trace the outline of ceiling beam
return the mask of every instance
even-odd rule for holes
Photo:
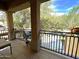
[[[8,8],[9,9],[14,8],[27,2],[29,1],[27,0],[12,0],[12,2],[7,4]]]
[[[12,8],[25,3],[28,2],[30,2],[30,0],[12,0],[11,2],[7,4],[8,6],[8,8]],[[45,2],[50,0],[42,0],[40,2],[42,3]]]
[[[0,10],[3,10],[4,12],[5,8],[4,5],[0,3]]]
[[[27,0],[17,0],[16,4],[15,1],[11,3],[8,9],[8,11],[10,11],[14,12],[22,10],[27,8],[30,7],[30,2]],[[41,0],[41,4],[42,3],[50,0]]]
[[[30,3],[28,2],[26,2],[26,3],[19,5],[13,8],[8,9],[8,11],[10,11],[14,12],[22,10],[27,8],[30,7]]]
[[[0,3],[0,9],[2,10],[15,12],[20,10],[28,8],[30,5],[30,4],[29,0],[9,0],[9,1],[2,3]],[[50,0],[41,0],[40,2],[42,3]]]

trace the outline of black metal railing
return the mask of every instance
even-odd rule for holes
[[[15,30],[15,35],[16,37],[14,38],[19,39],[23,39],[23,30],[25,29],[20,29],[22,30]]]
[[[45,30],[41,31],[40,35],[41,37],[41,47],[42,47],[49,50],[62,54],[68,56],[72,57],[76,59],[79,58],[79,35],[75,33],[65,32],[49,31],[43,31]]]
[[[76,59],[78,58],[79,59],[79,37],[78,33],[64,32],[50,31],[41,30],[40,32],[41,46],[41,47],[55,52],[68,56],[72,57]],[[0,38],[3,39],[7,39],[8,37],[8,31],[0,31]],[[15,31],[16,37],[17,38],[23,38],[23,30],[17,30]]]
[[[1,30],[0,33],[0,39],[4,39],[7,40],[8,38],[8,30]]]
[[[23,39],[23,31],[24,29],[20,30],[14,30],[15,38],[16,39]],[[0,39],[8,39],[8,30],[0,30]]]
[[[31,30],[25,29],[21,29],[19,30],[15,30],[15,34],[16,38],[17,39],[25,41],[25,37],[27,37],[31,38],[31,33],[32,35]]]

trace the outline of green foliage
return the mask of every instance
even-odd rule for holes
[[[76,6],[72,8],[69,12],[66,20],[68,21],[68,27],[72,28],[78,26],[79,26],[79,6]]]
[[[49,2],[42,3],[40,7],[40,13],[42,15],[40,15],[42,19],[45,15],[45,17],[49,17],[51,12],[52,12],[52,9],[50,8],[49,7],[51,3],[51,1],[47,1]]]
[[[28,28],[31,27],[30,13],[30,8],[26,8],[28,9],[25,9],[21,11],[19,11],[15,13],[14,13],[13,17],[14,15],[14,24],[15,28],[20,29],[24,28]]]
[[[79,5],[78,5],[74,7],[69,11],[69,15],[72,14],[70,15],[77,13],[78,12],[79,14]]]
[[[51,8],[49,8],[49,7],[51,3],[51,1],[49,1],[41,4],[40,12],[40,16],[41,20],[40,18],[41,29],[49,30],[51,28],[50,24],[51,25],[50,21],[51,23],[50,18],[51,20],[51,12],[53,12]]]
[[[51,3],[51,1],[47,1],[49,2],[42,3],[41,6],[40,10],[41,14],[40,12],[40,19],[41,17],[40,21],[41,29],[48,30],[56,30],[61,29],[61,30],[65,29],[69,29],[76,26],[79,26],[79,19],[78,21],[79,17],[79,13],[78,15],[79,11],[79,6],[76,6],[71,9],[67,15],[57,16],[53,15],[52,17],[51,13],[55,12],[50,8],[49,7]],[[30,8],[23,10],[18,12],[14,14],[14,23],[15,27],[19,29],[23,28],[27,28],[31,27],[30,13]]]
[[[0,13],[0,25],[2,25],[6,27],[7,29],[7,24],[6,13],[2,11],[0,11],[1,15]]]

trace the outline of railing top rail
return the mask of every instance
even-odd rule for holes
[[[43,34],[56,35],[61,36],[74,37],[79,37],[79,33],[77,33],[65,32],[53,31],[51,31],[41,30],[40,33]],[[75,34],[77,35],[74,35]]]
[[[57,31],[50,31],[44,30],[40,30],[40,32],[44,32],[53,33],[51,32],[56,33],[61,33],[72,34],[78,34],[78,32],[75,33],[69,32]]]

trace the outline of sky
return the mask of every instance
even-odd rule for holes
[[[75,6],[79,5],[79,0],[52,0],[52,4],[50,6],[55,12],[61,15],[65,14],[66,13]]]

